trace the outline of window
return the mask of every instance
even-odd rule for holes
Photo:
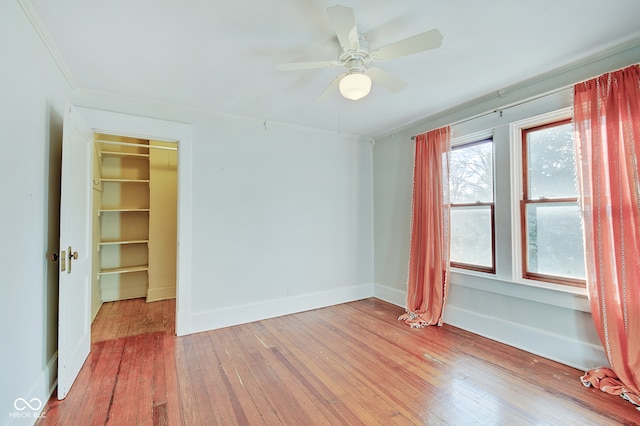
[[[493,140],[490,138],[453,147],[450,153],[450,168],[449,175],[451,232],[450,239],[450,266],[485,272],[495,273],[494,224],[494,207]]]
[[[580,215],[577,198],[576,171],[573,137],[573,127],[571,121],[567,119],[522,130],[522,198],[520,208],[523,278],[580,286],[585,286],[584,246]]]

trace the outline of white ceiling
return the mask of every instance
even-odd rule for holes
[[[408,83],[407,89],[394,95],[375,85],[368,97],[359,101],[344,100],[337,93],[322,102],[315,100],[343,69],[335,68],[289,72],[275,71],[275,63],[337,59],[339,46],[325,9],[336,4],[336,0],[20,0],[34,7],[47,33],[80,89],[207,109],[222,113],[360,135],[374,136],[587,57],[640,37],[640,0],[541,0],[537,1],[479,0],[341,0],[340,4],[354,8],[359,31],[363,33],[371,50],[436,27],[445,36],[440,49],[376,64]]]

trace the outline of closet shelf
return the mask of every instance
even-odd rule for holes
[[[139,240],[129,240],[107,241],[102,241],[98,244],[101,246],[117,245],[136,244],[145,244],[149,242],[149,240],[147,239],[143,239]]]
[[[99,154],[102,157],[128,158],[139,158],[144,159],[150,157],[148,153],[131,153],[127,152],[109,151],[100,151]],[[148,147],[142,146],[140,147],[148,149]]]
[[[100,213],[119,212],[148,212],[151,210],[148,208],[110,208],[108,209],[99,209]]]
[[[148,265],[137,265],[139,266],[123,267],[119,268],[103,269],[97,274],[100,276],[114,274],[120,274],[137,272],[141,272],[148,271],[149,268]]]
[[[106,183],[148,183],[151,181],[148,179],[132,179],[112,178],[101,178],[101,182]]]

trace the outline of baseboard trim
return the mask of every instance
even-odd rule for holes
[[[346,287],[310,294],[270,300],[263,302],[227,307],[199,313],[191,313],[189,321],[190,331],[184,334],[195,333],[277,317],[363,299],[374,296],[373,284],[363,284],[355,286]]]
[[[176,286],[167,286],[169,287],[153,288],[149,288],[147,291],[146,301],[151,302],[176,298]]]
[[[108,302],[128,299],[137,298],[145,298],[147,295],[147,287],[146,283],[134,286],[128,287],[123,286],[118,283],[113,283],[101,282],[101,296],[103,302]]]
[[[406,305],[406,291],[397,289],[382,285],[378,284],[374,284],[374,297],[387,302],[395,305],[404,309]]]
[[[555,334],[542,330],[467,310],[454,305],[448,304],[445,308],[443,322],[473,333],[573,367],[578,369],[585,370],[608,365],[604,350],[601,346]],[[406,301],[406,291],[401,290],[378,284],[374,284],[374,297],[404,308]]]
[[[582,370],[586,370],[608,364],[603,348],[589,343],[580,341],[556,334],[466,310],[449,304],[445,309],[444,319],[445,323],[479,335],[526,351],[561,363]]]

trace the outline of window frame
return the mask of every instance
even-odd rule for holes
[[[519,127],[519,139],[518,144],[520,148],[520,174],[521,182],[519,202],[519,210],[520,272],[523,279],[564,285],[582,288],[586,288],[586,280],[552,275],[534,272],[529,271],[528,241],[527,208],[530,205],[557,205],[569,203],[579,203],[578,194],[576,197],[546,198],[533,199],[529,198],[529,177],[527,135],[531,132],[564,125],[572,123],[572,116],[561,118],[552,118],[544,120],[537,124],[525,125]]]
[[[495,212],[495,200],[496,196],[495,179],[495,143],[493,139],[493,134],[474,135],[471,135],[463,140],[459,140],[452,143],[451,151],[485,143],[490,143],[492,148],[491,152],[492,170],[492,202],[455,203],[449,200],[449,210],[456,208],[483,207],[489,206],[491,218],[491,267],[474,264],[470,264],[461,262],[449,261],[450,267],[465,270],[491,274],[496,275],[496,247]],[[449,176],[452,174],[449,171]]]

